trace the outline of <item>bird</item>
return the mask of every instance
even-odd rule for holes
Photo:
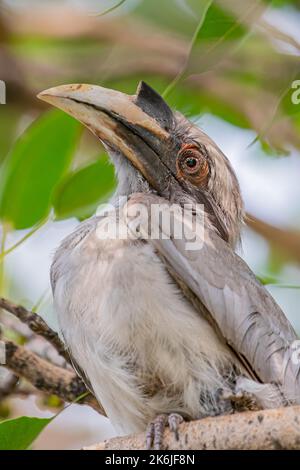
[[[168,425],[178,440],[181,422],[232,413],[246,409],[260,409],[299,404],[300,368],[295,356],[296,333],[285,315],[270,294],[236,252],[240,240],[245,214],[239,183],[229,160],[211,138],[182,114],[170,107],[160,94],[144,82],[140,82],[134,95],[90,84],[61,85],[41,92],[39,98],[71,115],[89,129],[104,146],[115,168],[117,188],[108,205],[95,215],[79,224],[75,231],[65,238],[55,253],[51,270],[51,281],[54,303],[63,337],[76,369],[101,404],[119,435],[145,431],[147,448],[161,449],[164,429]],[[168,233],[161,222],[154,217],[153,224],[158,230],[160,236],[148,236],[152,207],[163,207],[163,215],[175,214]],[[187,239],[195,232],[195,221],[201,228],[198,243],[188,247]],[[174,229],[180,225],[183,236],[174,236]],[[116,223],[123,237],[110,230]],[[134,211],[136,207],[143,208],[135,218]],[[183,211],[173,211],[174,205]]]

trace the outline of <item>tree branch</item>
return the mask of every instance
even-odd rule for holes
[[[179,440],[177,441],[173,433],[166,429],[163,444],[164,448],[170,450],[259,450],[300,449],[300,406],[250,412],[246,412],[210,418],[180,424]],[[145,449],[145,433],[135,435],[115,438],[85,448],[85,450],[132,450]]]
[[[57,333],[50,328],[46,323],[39,315],[24,308],[23,306],[17,305],[6,299],[0,297],[0,309],[3,309],[12,314],[16,317],[22,322],[26,324],[33,332],[42,337],[46,339],[67,362],[70,363],[70,357],[63,342],[60,339]]]
[[[275,227],[251,215],[247,215],[246,224],[251,228],[266,239],[272,244],[281,250],[290,260],[300,262],[300,231],[293,230],[286,230]]]
[[[5,366],[17,375],[26,379],[39,390],[51,395],[52,394],[56,395],[64,401],[68,402],[72,402],[88,391],[82,380],[72,371],[67,369],[63,369],[48,362],[27,349],[12,342],[4,339],[5,351]],[[79,402],[82,404],[86,404],[92,407],[100,413],[106,415],[103,409],[90,393]]]

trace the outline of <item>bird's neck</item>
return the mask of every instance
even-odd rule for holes
[[[110,201],[110,203],[116,207],[120,207],[124,205],[129,197],[134,193],[150,193],[154,191],[147,181],[135,167],[124,157],[118,154],[114,155],[110,154],[114,166],[117,179],[117,188]],[[231,194],[227,194],[228,198],[226,198],[223,190],[223,197],[227,200],[217,201],[213,204],[213,213],[222,225],[227,233],[224,237],[220,231],[220,235],[234,248],[239,241],[240,237],[240,233],[243,217],[243,206],[237,183],[236,184],[236,194],[233,199]],[[205,210],[211,218],[212,224],[217,226],[215,228],[219,231],[218,225],[215,221],[211,211],[210,212],[207,198],[199,200],[199,196],[192,200],[186,193],[173,191],[172,194],[165,195],[172,203],[185,204],[183,203],[199,202],[204,204]]]
[[[117,187],[115,193],[114,193],[110,202],[117,206],[123,203],[131,194],[139,192],[147,193],[152,192],[152,190],[148,182],[134,166],[127,160],[123,156],[119,155],[114,155],[111,157],[114,165],[117,181]]]

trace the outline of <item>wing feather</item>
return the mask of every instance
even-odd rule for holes
[[[184,236],[180,239],[174,238],[174,224],[170,236],[162,236],[158,239],[152,239],[148,237],[148,242],[153,245],[171,273],[192,291],[205,307],[227,342],[238,356],[243,356],[263,383],[276,383],[287,400],[293,402],[300,403],[300,388],[299,365],[292,360],[294,341],[297,340],[297,335],[283,312],[266,289],[257,279],[248,266],[212,228],[205,225],[202,242],[202,247],[196,250],[187,250],[187,243],[190,239],[189,227],[184,220],[185,227]],[[138,203],[144,203],[149,210],[151,204],[157,203],[171,204],[155,195],[140,195]],[[140,233],[148,233],[149,221],[141,217],[140,222]],[[160,235],[165,229],[160,224]],[[150,213],[148,209],[148,219]]]

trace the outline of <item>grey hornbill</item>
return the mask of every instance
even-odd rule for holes
[[[297,337],[286,317],[246,264],[234,252],[243,219],[243,205],[237,180],[229,161],[211,139],[182,115],[172,111],[160,95],[144,83],[140,83],[135,95],[131,96],[112,90],[90,85],[64,85],[44,91],[39,97],[72,115],[90,129],[104,144],[116,169],[118,185],[111,202],[120,209],[118,223],[129,227],[128,205],[139,202],[150,212],[151,205],[163,202],[169,207],[174,203],[183,206],[186,202],[203,204],[204,231],[202,248],[190,251],[186,249],[185,239],[172,236],[153,239],[134,235],[127,238],[100,237],[103,223],[109,215],[98,215],[80,224],[73,234],[66,238],[56,252],[51,273],[51,279],[55,304],[64,338],[72,356],[119,433],[129,433],[148,429],[147,446],[160,447],[163,426],[168,422],[174,432],[181,419],[191,419],[231,412],[239,408],[255,406],[265,408],[300,402],[299,362],[294,357],[294,343]],[[118,196],[126,196],[130,199],[123,207]]]

